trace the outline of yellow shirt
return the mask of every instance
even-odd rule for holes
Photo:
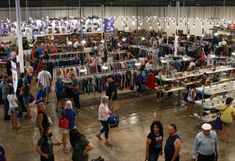
[[[235,112],[235,108],[231,105],[225,110],[224,109],[228,106],[224,104],[221,106],[221,120],[226,123],[232,123],[233,119],[233,113]]]

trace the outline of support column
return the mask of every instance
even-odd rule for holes
[[[175,38],[174,46],[175,48],[174,55],[176,58],[177,54],[178,40],[178,34],[179,20],[179,6],[180,2],[178,0],[176,3],[176,29]]]
[[[23,51],[22,38],[21,25],[21,21],[20,6],[20,0],[15,0],[16,12],[17,28],[17,35],[18,47],[18,51],[17,62],[21,63],[20,64],[20,72],[23,73],[24,73],[24,58]]]

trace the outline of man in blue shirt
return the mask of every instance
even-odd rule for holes
[[[206,123],[202,125],[202,132],[198,133],[195,139],[192,151],[192,161],[196,161],[196,159],[197,157],[197,161],[215,161],[218,157],[218,141],[216,132],[211,130],[212,126],[210,124]]]

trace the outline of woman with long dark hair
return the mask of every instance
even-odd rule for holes
[[[73,129],[69,131],[70,138],[70,142],[72,146],[73,151],[72,154],[72,160],[75,161],[88,161],[88,152],[93,149],[93,145],[86,139],[84,135],[80,133],[77,129]]]
[[[150,132],[147,137],[146,144],[146,155],[145,160],[150,161],[158,161],[159,155],[162,155],[163,139],[163,126],[161,122],[159,121],[155,121],[151,124],[150,128]]]
[[[40,157],[40,161],[55,161],[54,153],[53,148],[54,145],[59,146],[63,143],[57,142],[53,142],[52,139],[52,132],[50,128],[46,128],[43,132],[43,134],[39,140],[36,148],[36,152],[40,154],[41,158]]]

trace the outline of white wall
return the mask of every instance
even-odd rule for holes
[[[201,23],[197,18],[195,22],[195,27],[191,27],[196,17],[201,18],[214,18],[223,19],[224,17],[227,21],[233,21],[235,24],[235,7],[217,7],[211,6],[213,7],[180,7],[180,16],[186,20],[187,20],[187,16],[191,22],[189,25],[190,30],[190,34],[201,35],[202,31]],[[74,16],[79,17],[79,7],[47,7],[45,8],[27,8],[29,9],[22,8],[21,11],[22,20],[23,20],[29,17],[36,18],[40,18],[48,16],[51,17],[57,17]],[[138,16],[151,16],[166,17],[170,16],[171,17],[176,15],[176,7],[170,7],[169,12],[167,7],[138,7]],[[137,7],[105,7],[105,12],[104,17],[111,17],[116,16],[114,17],[125,16],[137,16]],[[100,16],[102,15],[102,7],[83,7],[82,10],[82,16],[89,16],[93,15]],[[164,21],[160,23],[161,27],[164,30],[170,33],[175,33],[176,28],[175,24],[170,23],[169,29]],[[4,9],[0,9],[0,18],[3,19],[9,18],[9,12],[8,8]],[[125,26],[122,25],[121,20],[115,22],[116,27],[120,30],[124,30]],[[132,25],[132,19],[127,22],[129,30],[136,29],[138,25]],[[159,29],[157,24],[158,18],[152,20],[152,25],[153,29]],[[206,20],[203,27],[207,33],[211,32],[209,29],[209,24]],[[183,29],[185,34],[186,32],[185,22],[183,21],[182,25],[179,26],[179,29]],[[11,10],[12,20],[15,20],[15,12],[13,7]],[[144,20],[142,28],[148,29],[149,25]],[[223,21],[221,20],[219,24],[223,24]]]

